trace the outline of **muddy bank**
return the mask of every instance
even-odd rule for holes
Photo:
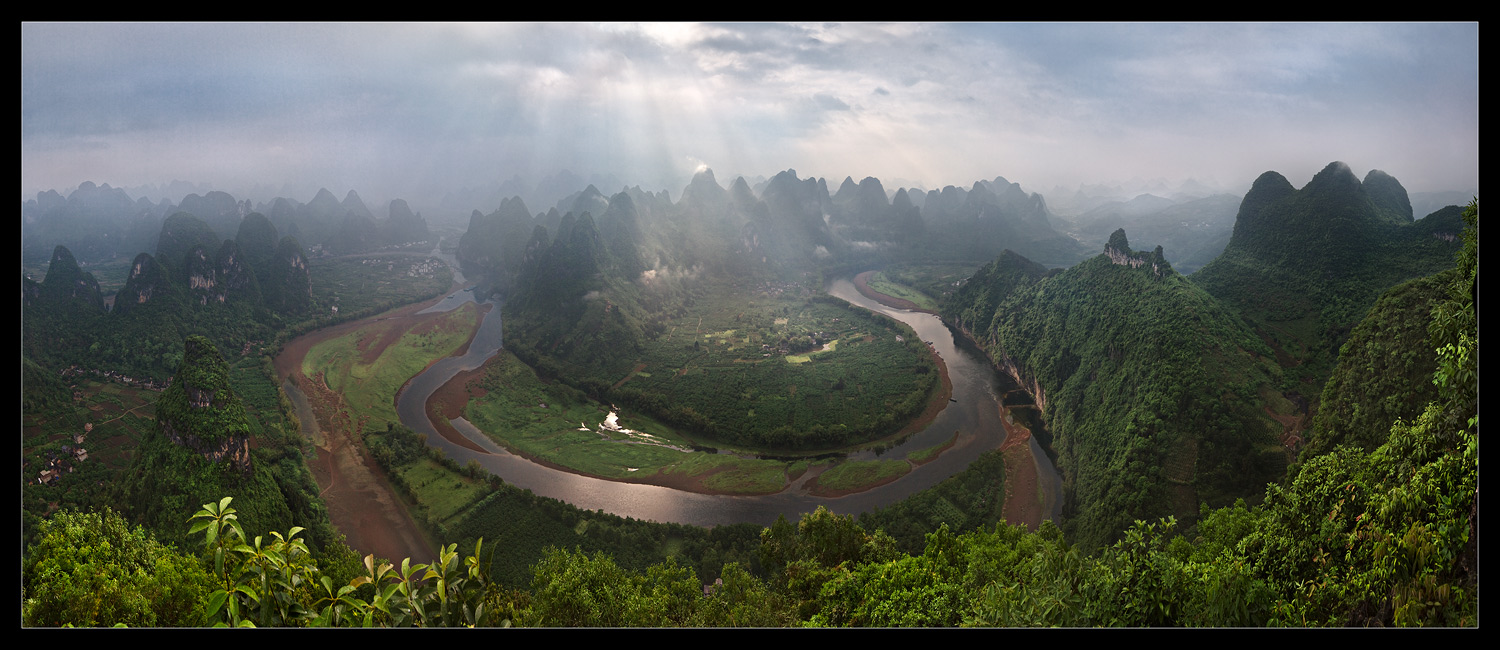
[[[477,385],[470,386],[470,382],[483,377],[489,362],[485,366],[469,371],[461,371],[432,394],[427,400],[425,410],[426,416],[441,436],[452,443],[480,453],[487,453],[484,449],[466,438],[451,425],[450,419],[460,417],[469,401],[484,395],[486,391]]]
[[[332,524],[345,535],[348,545],[363,554],[372,553],[381,558],[396,560],[409,557],[415,562],[430,562],[436,557],[434,543],[411,517],[406,506],[378,464],[366,453],[362,439],[365,418],[349,412],[340,395],[328,389],[321,376],[309,378],[302,374],[302,364],[311,348],[320,343],[346,334],[376,322],[395,320],[393,329],[404,331],[442,315],[420,315],[416,313],[440,301],[439,297],[368,318],[337,325],[310,333],[288,342],[273,362],[279,377],[290,381],[303,393],[323,434],[322,444],[317,446],[317,458],[311,465]],[[383,337],[364,352],[376,356],[400,337]]]
[[[919,307],[911,301],[891,296],[871,289],[868,285],[868,280],[876,271],[864,271],[854,276],[853,283],[857,290],[863,295],[884,305],[903,310],[939,315],[937,312]]]
[[[1003,509],[1005,519],[1010,525],[1024,524],[1034,532],[1046,516],[1040,496],[1040,481],[1030,443],[1031,431],[1014,420],[1002,405],[1001,418],[1007,433],[1007,440],[999,447],[1005,463],[1005,502]]]
[[[1000,414],[1007,436],[1000,449],[1005,461],[1006,477],[1004,515],[1010,524],[1023,524],[1034,531],[1047,516],[1040,495],[1040,481],[1035,458],[1030,445],[1031,431],[1015,421],[1004,406],[1000,405]],[[853,284],[862,295],[884,305],[900,309],[937,315],[934,311],[920,308],[913,302],[876,291],[868,286],[868,280],[876,271],[865,271],[853,277]],[[946,390],[952,392],[945,366],[943,376]],[[967,331],[960,333],[974,343]],[[941,366],[941,357],[934,354]]]

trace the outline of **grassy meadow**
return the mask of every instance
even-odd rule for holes
[[[394,397],[402,385],[433,362],[454,354],[466,344],[478,324],[478,306],[471,302],[408,330],[402,330],[406,325],[397,321],[375,322],[340,337],[319,343],[310,350],[304,360],[302,370],[307,377],[314,379],[320,372],[330,389],[343,395],[344,403],[351,411],[367,418],[366,428],[383,429],[385,424],[400,422],[394,407]]]

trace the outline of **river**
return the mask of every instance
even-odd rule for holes
[[[762,496],[705,495],[663,487],[603,480],[547,467],[505,451],[464,420],[455,420],[453,426],[488,453],[480,453],[445,440],[426,418],[424,406],[430,394],[460,371],[476,369],[501,348],[500,304],[489,310],[465,356],[443,359],[412,380],[397,399],[397,410],[403,424],[426,436],[429,443],[464,465],[473,459],[509,483],[587,509],[640,519],[708,526],[744,522],[769,525],[781,514],[793,520],[821,505],[841,514],[857,514],[894,503],[960,472],[983,453],[1001,446],[1005,437],[999,405],[1003,391],[1013,390],[977,349],[956,335],[934,315],[886,307],[860,294],[847,277],[830,282],[827,292],[860,307],[890,316],[908,324],[945,359],[953,388],[953,399],[926,429],[885,453],[900,458],[907,452],[943,444],[958,431],[956,443],[934,460],[920,466],[894,482],[859,493],[833,498],[811,497],[797,483],[780,493]],[[1033,437],[1030,443],[1044,495],[1044,510],[1054,521],[1060,516],[1060,477]],[[450,310],[473,298],[472,291],[457,291],[423,312]],[[853,459],[875,459],[875,452],[859,452]]]

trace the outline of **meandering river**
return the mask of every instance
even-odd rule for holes
[[[920,466],[894,482],[859,493],[833,498],[811,497],[798,483],[777,494],[761,496],[731,496],[698,494],[670,488],[596,479],[541,465],[505,451],[465,421],[456,419],[453,425],[486,454],[444,440],[427,418],[424,406],[431,393],[459,372],[477,368],[501,348],[501,311],[498,304],[488,311],[465,356],[443,359],[412,380],[396,400],[401,421],[463,465],[473,459],[509,483],[580,507],[640,519],[708,526],[742,522],[770,525],[781,514],[792,520],[822,505],[838,513],[857,514],[894,503],[960,472],[984,452],[1001,446],[1005,437],[1000,403],[1003,380],[973,346],[962,342],[934,315],[886,307],[860,294],[848,278],[840,278],[827,287],[828,292],[855,305],[890,316],[908,324],[944,358],[953,386],[953,399],[926,429],[886,453],[900,459],[908,452],[942,444],[959,431],[955,444],[934,460]],[[1056,519],[1060,513],[1060,478],[1033,438],[1030,444],[1040,478],[1044,512]],[[423,312],[447,311],[473,299],[472,291],[455,292]],[[874,452],[862,452],[853,458],[876,458]]]

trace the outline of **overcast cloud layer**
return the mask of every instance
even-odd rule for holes
[[[1262,171],[1277,170],[1299,187],[1331,160],[1344,160],[1358,173],[1382,168],[1412,191],[1475,190],[1478,171],[1478,24],[828,24],[636,25],[612,24],[228,24],[23,24],[22,29],[22,193],[71,188],[86,180],[123,187],[187,180],[234,192],[260,187],[328,189],[384,197],[418,197],[520,176],[531,184],[561,169],[614,175],[625,182],[678,193],[699,165],[711,166],[722,181],[794,168],[804,177],[878,176],[888,187],[962,185],[1001,174],[1033,191],[1136,178],[1197,179],[1241,191]]]

